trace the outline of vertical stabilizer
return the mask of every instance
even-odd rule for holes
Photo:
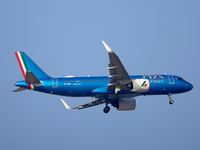
[[[49,76],[41,69],[23,52],[15,52],[15,54],[16,56],[20,67],[25,80],[26,80],[26,73],[27,71],[31,71],[38,79],[42,79],[49,78]]]

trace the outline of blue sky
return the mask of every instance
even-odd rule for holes
[[[39,149],[98,149],[134,149],[174,150],[180,149],[184,150],[200,148],[200,140],[199,100],[200,94],[198,86],[198,78],[200,74],[199,64],[200,48],[200,1],[172,0],[165,1],[155,0],[133,1],[129,0],[125,1],[69,1],[65,0],[51,1],[16,1],[12,0],[6,1],[0,0],[0,67],[1,71],[0,102],[0,149],[8,150],[15,149],[28,149],[32,150]],[[81,110],[66,110],[59,99],[63,98],[71,107],[76,106],[95,100],[91,98],[76,98],[56,96],[30,91],[15,93],[11,92],[16,89],[14,82],[24,79],[14,54],[15,51],[23,51],[30,57],[49,75],[54,77],[70,75],[78,76],[97,75],[108,75],[107,65],[109,61],[107,53],[102,43],[103,39],[120,58],[128,73],[132,75],[148,74],[161,74],[166,73],[180,76],[194,85],[194,89],[188,93],[173,95],[174,104],[170,107],[167,95],[159,96],[146,96],[136,97],[136,110],[125,112],[116,111],[113,107],[107,115],[103,113],[104,104],[89,109]]]

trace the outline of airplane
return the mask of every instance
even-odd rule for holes
[[[100,76],[76,77],[72,76],[58,77],[50,77],[41,69],[23,52],[15,52],[15,54],[22,72],[24,80],[16,82],[14,85],[20,87],[12,92],[17,92],[22,91],[27,89],[46,93],[64,96],[75,97],[89,97],[96,98],[96,100],[89,103],[72,108],[62,99],[61,100],[64,105],[66,109],[83,109],[102,104],[105,104],[105,108],[103,110],[104,113],[108,113],[110,110],[109,104],[114,107],[121,111],[134,110],[136,107],[136,101],[134,97],[142,95],[167,95],[169,99],[169,104],[173,104],[174,102],[171,98],[171,94],[175,94],[182,93],[189,91],[193,89],[193,85],[182,78],[178,76],[172,75],[163,74],[149,75],[136,75],[130,76],[121,62],[119,58],[107,44],[103,40],[102,42],[108,53],[110,62],[107,69],[109,70],[110,76]]]

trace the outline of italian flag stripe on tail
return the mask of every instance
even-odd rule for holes
[[[18,52],[15,52],[15,54],[16,56],[20,67],[25,80],[26,80],[26,71],[28,71],[28,68],[22,53]]]

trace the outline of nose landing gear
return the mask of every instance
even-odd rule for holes
[[[171,99],[171,93],[169,93],[168,96],[169,100],[169,104],[171,105],[175,102]]]
[[[170,100],[169,103],[171,105],[175,102],[172,100]]]

